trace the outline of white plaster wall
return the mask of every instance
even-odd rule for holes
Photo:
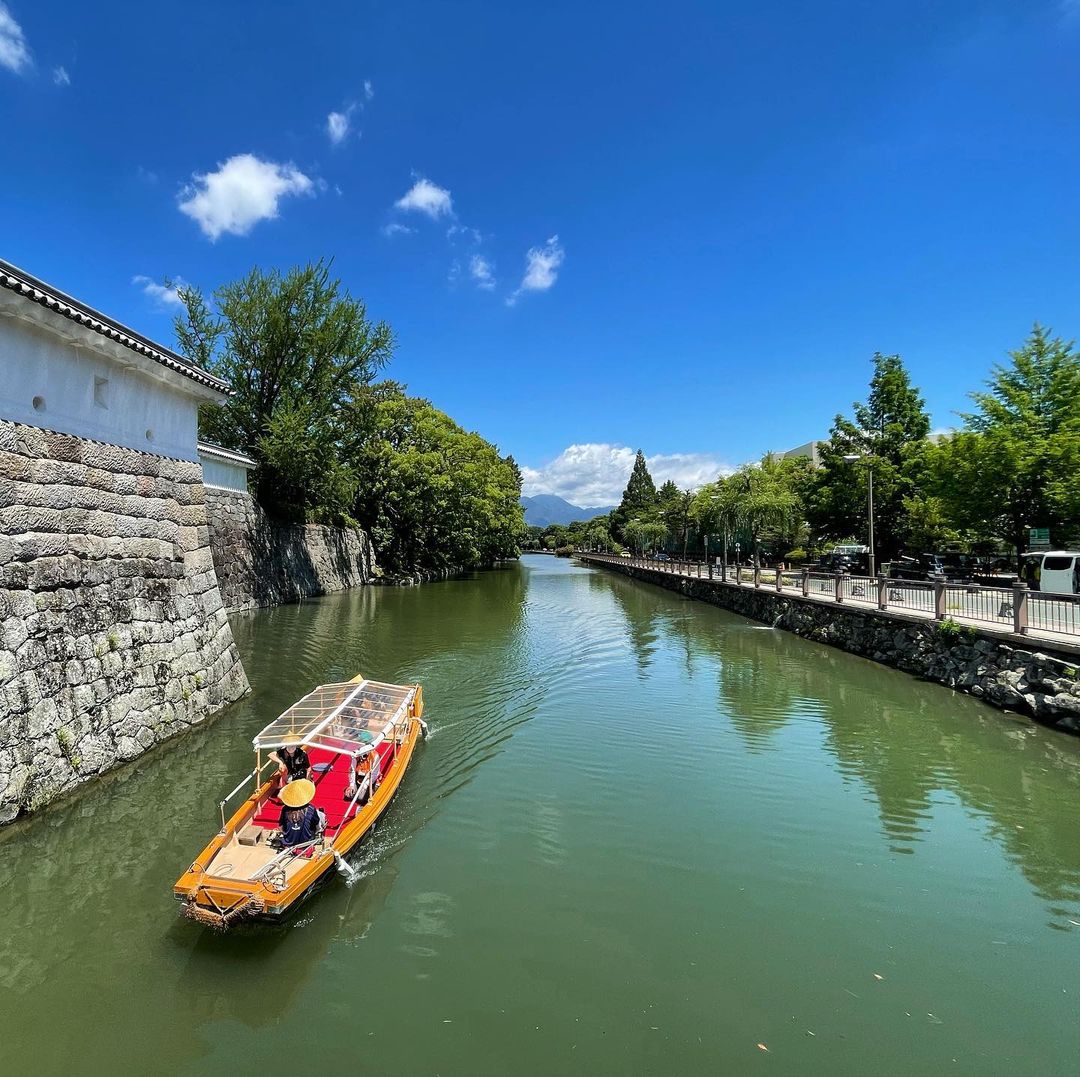
[[[247,493],[247,473],[248,469],[243,466],[200,454],[203,466],[203,481],[206,486],[243,493]]]
[[[77,346],[21,318],[0,316],[0,418],[182,460],[197,461],[197,397],[166,381],[144,375],[134,364],[139,358],[133,355],[131,365],[87,346]],[[95,402],[95,377],[106,379],[106,408]],[[35,410],[34,397],[41,397],[44,407]]]

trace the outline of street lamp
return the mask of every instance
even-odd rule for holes
[[[875,573],[874,527],[873,494],[873,473],[871,461],[873,457],[867,454],[847,454],[842,457],[846,462],[853,463],[866,459],[867,463],[868,485],[868,514],[869,576],[874,579]]]

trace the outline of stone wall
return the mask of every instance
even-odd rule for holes
[[[229,612],[287,603],[372,582],[376,570],[368,536],[362,531],[315,525],[289,525],[272,522],[249,494],[215,488],[205,489],[213,560],[225,605]]]
[[[212,564],[200,466],[0,420],[0,823],[6,822],[197,723],[247,692],[248,686],[222,602]]]
[[[823,603],[765,589],[686,578],[663,572],[584,557],[586,561],[678,592],[821,643],[828,644],[980,697],[997,707],[1023,712],[1043,723],[1071,732],[1080,732],[1080,656],[1025,641],[1021,646],[977,629],[943,630],[940,624],[888,611],[861,610],[841,604]]]

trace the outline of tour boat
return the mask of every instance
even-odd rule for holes
[[[279,920],[298,905],[335,867],[349,877],[353,872],[343,858],[374,825],[399,787],[419,736],[426,735],[421,685],[401,686],[356,678],[349,682],[320,685],[266,726],[254,739],[255,768],[220,804],[222,828],[172,888],[187,917],[223,929],[240,918]],[[314,796],[306,786],[306,794],[325,817],[325,827],[315,839],[290,848],[279,848],[277,840],[283,806],[281,781],[275,768],[269,780],[262,780],[267,767],[277,767],[268,753],[298,742],[305,748],[310,762]],[[227,821],[226,804],[250,784],[254,783],[251,795]],[[358,770],[366,776],[357,782]]]

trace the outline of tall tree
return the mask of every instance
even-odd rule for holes
[[[1023,348],[1010,353],[1010,365],[996,367],[985,391],[972,394],[977,410],[964,416],[965,429],[936,448],[926,461],[938,494],[959,526],[986,531],[1010,543],[1018,559],[1026,546],[1029,527],[1047,527],[1060,543],[1070,538],[1080,526],[1080,358],[1072,343],[1053,336],[1037,323]]]
[[[200,415],[200,431],[207,439],[251,455],[258,463],[254,478],[257,499],[272,513],[289,516],[332,515],[347,510],[356,480],[344,467],[339,449],[344,409],[391,357],[394,337],[387,323],[369,321],[363,301],[353,299],[331,275],[329,263],[321,261],[283,273],[253,269],[247,276],[214,291],[213,309],[196,287],[178,290],[185,309],[174,323],[181,353],[226,380],[235,392],[223,407],[204,408]]]
[[[631,518],[650,514],[655,511],[658,505],[658,494],[653,480],[649,472],[643,452],[638,449],[632,471],[618,507],[611,513],[612,533],[617,540],[622,541],[624,537],[623,530]]]
[[[868,468],[873,470],[875,529],[875,544],[881,561],[899,553],[907,528],[904,501],[915,493],[907,462],[910,453],[920,447],[929,433],[930,422],[921,393],[914,387],[899,355],[876,354],[873,358],[874,370],[866,403],[853,403],[854,418],[836,415],[828,442],[820,446],[821,463],[808,492],[808,517],[814,537],[835,539],[867,534]],[[845,461],[844,456],[861,456],[858,462]]]

